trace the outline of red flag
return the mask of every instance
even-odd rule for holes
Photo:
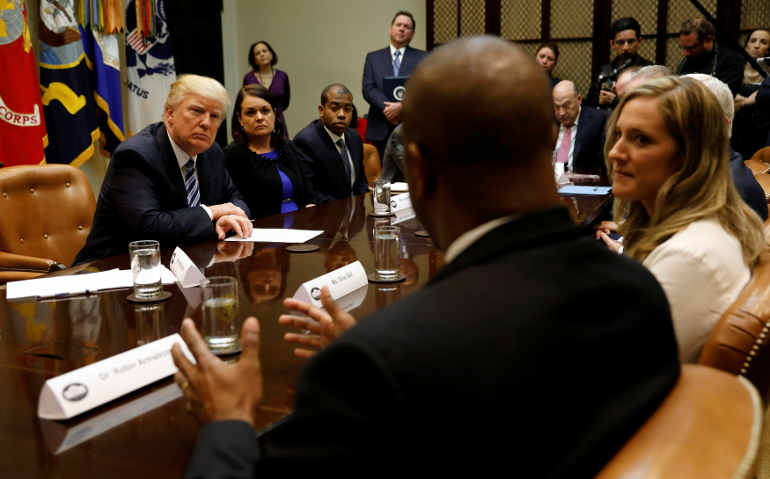
[[[26,16],[24,0],[0,0],[0,162],[5,166],[24,164],[40,164],[44,159],[44,143],[47,139],[36,66]]]

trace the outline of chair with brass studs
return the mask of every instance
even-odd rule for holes
[[[95,199],[89,182],[83,171],[68,165],[52,165],[36,166],[27,165],[0,168],[0,284],[10,280],[27,279],[61,269],[71,264],[80,248],[84,245],[91,228],[95,209]]]

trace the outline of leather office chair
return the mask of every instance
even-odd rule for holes
[[[642,479],[696,478],[700,479],[753,478],[762,425],[762,405],[756,389],[744,378],[734,376],[708,367],[697,365],[683,365],[681,377],[668,396],[655,412],[618,452],[596,477],[602,479],[632,478]]]
[[[722,316],[709,337],[698,359],[699,364],[707,365],[733,374],[744,376],[755,385],[764,398],[767,398],[768,387],[770,387],[770,352],[766,350],[770,342],[770,252],[764,252],[753,272],[751,279],[738,297]]]
[[[0,284],[10,280],[26,279],[63,268],[71,264],[80,248],[84,245],[91,228],[95,209],[95,199],[89,182],[83,171],[68,165],[46,165],[42,166],[13,166],[0,169]]]
[[[376,148],[370,144],[364,144],[363,147],[364,151],[363,160],[367,181],[370,188],[374,186],[374,181],[381,175],[381,165],[379,155]]]

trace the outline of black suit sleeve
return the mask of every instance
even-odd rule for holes
[[[257,437],[254,431],[250,425],[241,421],[220,421],[210,423],[203,428],[199,434],[193,454],[185,476],[186,479],[239,479],[250,479],[254,477],[255,465],[259,456]]]
[[[358,195],[363,194],[369,191],[368,181],[366,177],[365,168],[363,161],[363,142],[358,134],[353,130],[349,130],[351,150],[351,153],[357,165],[357,175],[352,190],[352,195]]]
[[[216,236],[214,224],[202,207],[190,208],[185,206],[174,210],[164,210],[158,192],[170,187],[159,179],[163,176],[148,164],[140,154],[131,150],[124,150],[115,155],[112,159],[114,171],[110,199],[116,210],[115,216],[121,220],[130,232],[132,237],[145,236],[165,241],[176,242],[182,239],[186,241],[200,241],[212,239]],[[241,202],[241,208],[246,206]],[[232,189],[236,188],[230,183]]]
[[[374,65],[376,52],[372,52],[366,55],[363,75],[362,86],[363,95],[366,101],[372,106],[382,111],[385,106],[386,97],[380,87],[378,87],[376,80],[376,74],[374,70]]]

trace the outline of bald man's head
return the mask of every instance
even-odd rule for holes
[[[402,117],[405,142],[417,144],[423,156],[433,162],[464,164],[487,163],[502,167],[522,166],[539,158],[550,158],[551,115],[550,108],[550,88],[542,69],[533,58],[509,42],[490,36],[461,38],[439,47],[421,62],[410,77],[403,105]]]
[[[582,96],[578,93],[574,83],[568,80],[563,80],[555,85],[552,92],[554,113],[559,123],[566,127],[574,125],[579,113],[582,100]]]

